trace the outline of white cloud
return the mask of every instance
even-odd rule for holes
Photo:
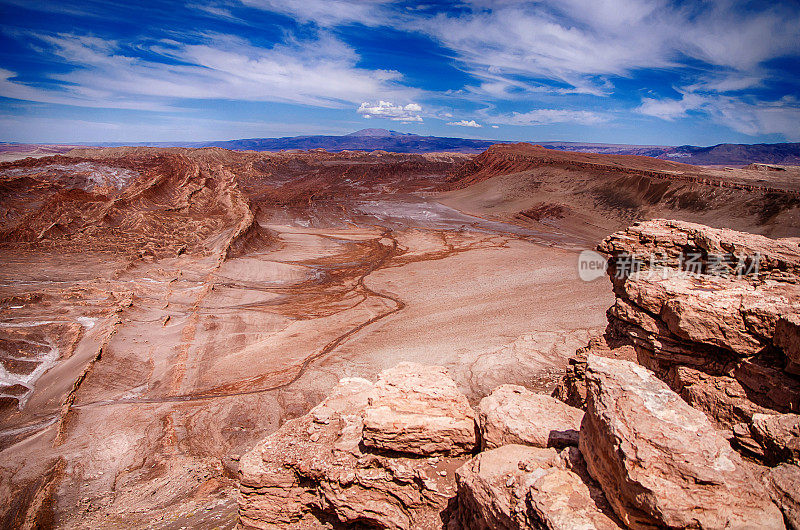
[[[608,121],[608,117],[595,112],[558,109],[537,109],[526,113],[515,112],[506,115],[494,116],[490,120],[497,123],[526,126],[535,125],[544,125],[558,123],[568,123],[586,125],[594,125]]]
[[[800,141],[800,129],[797,125],[800,121],[800,101],[792,97],[785,97],[779,100],[769,102],[762,101],[755,103],[743,101],[733,97],[715,94],[684,93],[681,99],[667,99],[659,100],[646,98],[636,110],[641,113],[667,120],[673,120],[687,115],[687,111],[691,110],[705,113],[714,121],[741,133],[754,136],[760,134],[781,134],[791,141]]]
[[[693,94],[684,94],[680,100],[674,99],[665,99],[643,98],[642,103],[636,110],[639,113],[660,118],[669,121],[687,116],[687,111],[699,109],[704,103],[703,98]]]
[[[468,127],[479,128],[483,126],[474,120],[459,120],[461,121],[447,123],[447,125],[456,126]]]
[[[422,122],[423,120],[419,113],[422,112],[422,107],[416,103],[411,103],[404,105],[397,105],[388,101],[381,100],[377,103],[362,102],[356,112],[360,114],[365,118],[371,118],[373,117],[389,119],[394,121],[409,122]]]
[[[428,34],[453,51],[465,70],[481,80],[473,90],[491,97],[512,99],[522,91],[536,92],[544,90],[601,95],[610,95],[613,89],[610,80],[617,76],[629,76],[641,69],[680,67],[688,58],[695,59],[691,75],[700,77],[723,67],[734,71],[741,79],[739,85],[757,83],[765,74],[760,65],[769,59],[800,52],[800,12],[788,6],[777,4],[754,10],[752,5],[743,6],[744,0],[727,0],[697,4],[676,4],[667,0],[568,0],[539,2],[466,0],[467,9],[456,15],[441,14],[435,18],[413,22],[414,27]],[[722,84],[720,90],[735,89],[735,83],[729,88]],[[696,60],[708,63],[706,70]],[[563,84],[561,89],[552,82]]]
[[[252,7],[288,15],[304,23],[311,22],[322,27],[331,27],[339,25],[357,23],[370,26],[386,24],[388,13],[383,11],[382,7],[393,2],[393,0],[360,0],[356,2],[348,0],[241,0],[243,4]]]
[[[395,71],[363,69],[357,66],[359,58],[353,49],[329,34],[321,33],[316,39],[301,41],[293,40],[267,48],[257,47],[238,37],[218,34],[203,35],[205,43],[193,44],[165,40],[145,48],[161,60],[149,60],[128,55],[117,41],[68,34],[39,35],[38,39],[48,47],[48,51],[73,68],[70,72],[50,75],[52,79],[62,83],[58,88],[44,89],[32,87],[13,79],[13,71],[0,77],[4,97],[95,107],[166,109],[171,100],[192,99],[215,99],[282,102],[327,107],[344,107],[364,100],[376,93],[407,99],[420,92],[398,84],[402,76]]]
[[[491,129],[492,128],[496,129],[500,127],[497,125],[491,125]]]

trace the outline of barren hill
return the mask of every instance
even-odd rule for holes
[[[562,152],[528,144],[494,146],[453,172],[447,184],[453,190],[442,197],[444,203],[478,215],[491,216],[524,225],[539,227],[544,224],[555,229],[598,237],[623,227],[635,220],[660,217],[699,221],[712,226],[726,226],[779,237],[797,234],[800,229],[800,167],[778,172],[766,172],[753,169],[719,169],[696,166],[642,156]]]

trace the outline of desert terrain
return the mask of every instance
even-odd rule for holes
[[[240,458],[264,438],[321,402],[343,377],[377,378],[379,373],[404,361],[446,367],[457,388],[474,405],[500,384],[516,384],[537,392],[552,392],[573,353],[607,328],[606,310],[616,301],[606,279],[583,283],[578,277],[577,254],[637,221],[664,217],[779,238],[800,237],[800,169],[702,167],[638,156],[561,152],[527,144],[494,145],[482,154],[295,151],[267,153],[206,148],[79,148],[57,154],[0,163],[0,488],[2,527],[119,528],[233,528],[237,519],[237,476]]]

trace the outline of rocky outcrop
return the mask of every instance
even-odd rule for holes
[[[458,486],[458,508],[450,522],[450,528],[475,530],[494,529],[518,529],[541,528],[566,530],[577,528],[613,529],[620,528],[600,489],[587,475],[580,455],[575,448],[565,450],[559,455],[554,450],[511,444],[483,452],[456,471]]]
[[[476,446],[474,414],[465,396],[458,389],[444,368],[416,365],[412,363],[403,363],[381,373],[375,386],[375,392],[364,414],[363,444],[374,449],[421,455],[450,454],[455,455],[471,452]]]
[[[735,424],[752,422],[753,413],[800,412],[800,379],[796,375],[800,338],[798,324],[800,316],[800,246],[793,240],[775,240],[760,236],[677,221],[653,220],[637,224],[604,240],[597,248],[609,256],[609,273],[617,299],[608,312],[609,326],[608,332],[635,349],[638,362],[652,370],[692,405],[704,411],[720,427],[732,431]]]
[[[709,528],[742,527],[779,528],[783,525],[781,513],[770,501],[766,491],[753,487],[756,478],[741,458],[715,429],[704,414],[690,406],[645,368],[629,362],[589,356],[586,374],[588,392],[587,409],[581,429],[580,449],[586,459],[589,472],[600,484],[616,512],[629,527]]]
[[[483,399],[474,413],[443,368],[405,363],[381,373],[376,384],[360,379],[343,380],[337,390],[305,417],[291,421],[241,460],[240,528],[320,527],[323,523],[395,528],[501,529],[656,528],[800,528],[800,426],[797,413],[800,381],[795,373],[800,279],[800,250],[798,244],[672,221],[651,221],[605,239],[599,248],[610,255],[609,270],[617,299],[608,312],[609,325],[605,333],[577,352],[552,398],[514,385],[501,385]],[[649,252],[658,253],[659,261],[619,274],[627,258]],[[713,264],[740,262],[726,271],[712,270],[712,256],[729,257]],[[699,252],[697,270],[686,271],[685,254]],[[750,267],[749,274],[738,274],[735,266]]]
[[[328,398],[303,417],[290,421],[240,460],[239,528],[319,528],[325,520],[351,525],[359,524],[382,528],[395,529],[434,527],[454,490],[453,471],[466,460],[467,456],[455,457],[410,458],[398,453],[387,454],[374,453],[365,440],[383,439],[382,449],[427,449],[452,447],[461,453],[468,444],[443,446],[448,432],[460,436],[461,430],[451,428],[469,416],[472,447],[475,443],[472,412],[463,395],[459,394],[443,368],[405,363],[381,373],[377,384],[361,379],[344,379]],[[373,422],[368,435],[365,419],[379,407],[389,407],[392,413],[400,411],[398,423]],[[405,411],[413,412],[415,406],[418,412],[413,423],[409,423]],[[375,436],[377,425],[386,425],[387,434]],[[397,426],[411,424],[415,429],[404,434]],[[447,417],[450,411],[457,417]]]
[[[550,396],[537,394],[517,385],[503,385],[494,390],[490,395],[481,400],[477,410],[482,450],[491,449],[510,444],[520,444],[543,448],[550,447],[560,448],[578,444],[578,433],[583,416],[583,411],[569,406]]]

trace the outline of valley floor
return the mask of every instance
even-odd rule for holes
[[[31,503],[16,517],[31,518],[30,510],[62,527],[150,527],[163,528],[232,526],[235,519],[236,458],[288,419],[304,414],[324,397],[341,377],[371,377],[402,360],[444,365],[473,401],[503,382],[546,390],[563,370],[565,359],[605,325],[604,311],[614,299],[603,280],[585,284],[577,279],[577,249],[555,234],[550,246],[510,225],[496,223],[489,229],[442,226],[393,219],[384,227],[367,224],[334,228],[307,228],[295,223],[265,225],[279,240],[271,248],[225,261],[185,256],[148,262],[116,263],[103,254],[66,255],[38,254],[3,256],[1,299],[20,301],[5,311],[4,321],[18,328],[85,319],[71,357],[40,377],[22,413],[8,417],[1,432],[4,485],[19,488],[10,494],[18,501],[31,494],[58,499],[51,507]]]

